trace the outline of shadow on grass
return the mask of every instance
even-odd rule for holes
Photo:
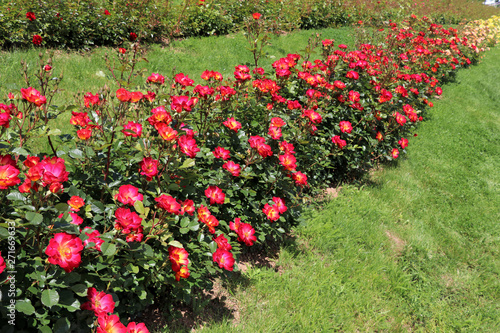
[[[228,322],[234,324],[239,324],[241,308],[237,300],[233,296],[233,291],[246,289],[252,286],[252,279],[245,274],[249,268],[267,268],[279,273],[280,267],[275,264],[283,247],[295,254],[302,253],[301,247],[296,242],[295,235],[286,235],[280,240],[271,240],[261,245],[248,248],[246,252],[241,254],[237,261],[238,270],[227,274],[224,278],[212,279],[213,287],[210,291],[200,290],[196,291],[193,297],[195,301],[190,305],[179,303],[173,305],[174,312],[170,312],[166,305],[172,303],[159,295],[154,305],[148,307],[136,321],[145,323],[150,332],[192,332],[202,327],[220,323]]]

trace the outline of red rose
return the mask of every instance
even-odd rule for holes
[[[139,189],[132,185],[124,185],[120,186],[119,191],[114,197],[114,198],[120,202],[125,205],[129,205],[133,206],[134,205],[136,201],[143,201],[143,195],[139,193]]]
[[[102,315],[97,317],[99,325],[97,329],[96,333],[103,333],[107,332],[122,333],[126,333],[128,332],[126,327],[121,323],[119,317],[116,315],[110,315],[104,314]]]
[[[78,212],[80,208],[84,206],[85,204],[84,200],[81,197],[77,196],[72,196],[67,202],[70,207],[71,207],[70,210],[77,212]]]
[[[196,155],[200,150],[197,146],[196,140],[186,135],[183,135],[178,138],[178,143],[180,147],[181,152],[182,152],[191,158],[194,158]]]
[[[6,266],[6,264],[3,257],[1,255],[1,251],[0,253],[0,274],[5,270]]]
[[[235,261],[231,252],[218,248],[214,254],[213,255],[213,261],[218,263],[219,267],[225,269],[229,271],[233,271],[233,267]]]
[[[296,167],[296,159],[294,155],[287,153],[283,154],[285,155],[280,155],[279,158],[280,164],[288,171],[295,171]]]
[[[32,12],[27,12],[26,14],[26,18],[30,20],[31,21],[37,20],[36,19],[36,17],[34,13]]]
[[[19,184],[21,181],[18,177],[18,176],[20,172],[17,168],[9,164],[5,165],[0,166],[0,189],[6,189],[9,187]]]
[[[131,41],[135,41],[137,38],[137,34],[133,32],[131,32],[129,36],[129,40]]]
[[[332,142],[338,146],[338,148],[343,149],[343,147],[347,145],[346,141],[341,139],[340,136],[336,135],[337,136],[332,137]]]
[[[196,104],[197,100],[197,99],[193,98],[189,99],[189,97],[184,95],[180,95],[182,96],[171,96],[171,109],[176,111],[180,113],[184,110],[188,112],[190,112],[192,107]]]
[[[230,158],[230,151],[219,146],[220,147],[214,148],[216,149],[212,152],[215,158],[220,158],[224,160],[228,160],[226,159]]]
[[[392,149],[391,154],[393,158],[394,159],[398,158],[399,154],[399,150],[397,148],[393,148],[393,151]]]
[[[88,92],[84,95],[84,103],[85,107],[90,108],[91,106],[98,105],[100,104],[99,95],[96,93],[94,96],[92,93]]]
[[[241,169],[240,165],[237,164],[231,161],[227,161],[223,166],[223,168],[230,172],[233,176],[237,177],[240,175]]]
[[[348,121],[341,121],[339,124],[340,129],[342,133],[351,133],[353,128],[352,127],[351,123]]]
[[[225,200],[225,195],[219,187],[210,185],[205,191],[205,193],[206,197],[210,199],[210,204],[214,204],[215,203],[219,204],[223,204]]]
[[[68,179],[69,172],[66,171],[65,160],[61,158],[54,157],[52,158],[46,158],[41,162],[37,165],[42,175],[43,186],[46,186],[47,184],[51,185],[55,183],[62,183],[67,181]]]
[[[181,212],[181,205],[176,199],[169,195],[162,194],[160,197],[154,199],[157,203],[158,207],[162,208],[163,209],[172,214],[179,215]]]
[[[68,273],[81,264],[81,256],[80,254],[83,249],[83,244],[81,240],[78,236],[68,234],[63,232],[55,234],[53,238],[49,242],[45,254],[49,256],[48,260],[51,264],[58,265]]]
[[[77,136],[82,140],[87,140],[91,138],[92,134],[92,128],[90,127],[86,128],[85,128],[78,130],[77,131]]]
[[[239,242],[243,242],[248,246],[252,246],[255,241],[257,240],[257,237],[253,234],[255,234],[255,230],[254,229],[250,224],[246,223],[240,223],[236,232],[238,236],[238,240]]]
[[[270,205],[266,203],[262,211],[264,211],[263,212],[271,222],[278,220],[280,218],[279,211],[276,205],[270,206]]]
[[[297,172],[292,174],[292,179],[295,180],[296,184],[300,186],[307,186],[307,177],[306,175],[299,171]]]
[[[192,216],[194,214],[195,210],[194,204],[193,200],[187,199],[183,202],[181,202],[181,215],[184,215],[182,214],[187,213]]]
[[[165,79],[164,76],[161,75],[157,73],[153,73],[147,78],[146,82],[149,83],[165,84],[164,83]]]
[[[34,45],[41,45],[43,40],[41,36],[39,35],[34,35],[32,41]]]
[[[130,101],[132,97],[130,92],[123,88],[119,88],[116,92],[116,97],[122,102],[128,102]]]
[[[402,147],[400,148],[405,149],[408,145],[408,140],[405,138],[401,138],[398,142],[398,144]]]
[[[276,204],[272,206],[275,207],[279,210],[277,211],[282,214],[286,212],[287,210],[287,208],[285,204],[283,199],[279,197],[273,197],[272,201]]]
[[[184,248],[180,248],[172,246],[169,246],[168,249],[169,255],[169,259],[172,265],[172,269],[176,272],[178,272],[181,268],[181,266],[188,266],[189,264],[188,253]]]
[[[230,117],[232,118],[229,118],[224,122],[223,123],[226,127],[233,131],[238,132],[238,128],[239,130],[242,126],[240,125],[242,124],[237,121],[236,121],[234,117]]]
[[[159,161],[155,160],[150,157],[145,157],[139,164],[140,168],[140,174],[146,176],[147,181],[151,181],[153,177],[157,175],[158,173],[158,167]]]
[[[123,126],[124,130],[123,128],[122,132],[125,136],[140,137],[142,133],[142,126],[140,123],[136,123],[132,121],[130,121],[125,125]]]
[[[40,106],[46,103],[46,97],[41,95],[41,93],[37,90],[31,87],[25,89],[21,87],[21,94],[23,99],[29,101],[27,102],[33,103],[37,106]]]
[[[261,16],[261,14],[259,13],[253,13],[252,16],[254,20],[258,20]]]
[[[82,304],[81,307],[82,310],[89,310],[93,311],[96,316],[104,315],[114,312],[115,304],[111,294],[106,294],[104,291],[98,292],[95,288],[91,287],[92,288],[88,288],[87,294],[88,302]]]
[[[193,80],[188,77],[188,75],[184,75],[183,73],[178,73],[180,74],[176,74],[174,78],[176,82],[177,83],[185,87],[188,86],[192,86],[194,82]]]
[[[119,207],[115,212],[116,222],[114,227],[118,230],[122,230],[122,233],[125,234],[131,233],[133,231],[137,231],[141,229],[142,218],[141,218],[135,212],[131,212],[130,209]]]
[[[228,251],[230,251],[232,248],[227,239],[223,234],[220,234],[218,237],[214,238],[214,240],[217,244],[218,248]]]

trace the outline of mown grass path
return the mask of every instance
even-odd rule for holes
[[[281,250],[275,268],[252,267],[239,278],[246,283],[228,284],[232,300],[238,303],[239,317],[236,325],[231,319],[206,325],[202,332],[329,332],[333,331],[448,332],[500,332],[500,326],[500,124],[500,47],[486,53],[481,64],[458,73],[456,82],[446,86],[442,97],[430,111],[430,120],[422,124],[417,136],[410,139],[407,157],[396,166],[386,166],[372,173],[368,184],[360,188],[344,187],[339,195],[320,210],[312,211],[306,225],[296,230],[296,239]]]

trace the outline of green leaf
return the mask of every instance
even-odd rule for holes
[[[127,265],[127,270],[132,272],[136,274],[139,272],[139,267],[131,264]]]
[[[115,254],[116,250],[116,245],[111,243],[106,242],[101,245],[101,251],[103,255],[107,256],[111,256]]]
[[[144,252],[145,256],[149,257],[153,257],[154,256],[154,252],[152,248],[149,244],[144,244]]]
[[[62,133],[60,129],[56,128],[57,129],[53,129],[49,130],[47,134],[45,135],[49,136],[56,135],[61,135],[61,133]]]
[[[55,205],[55,208],[60,212],[66,212],[69,206],[67,203],[59,203]]]
[[[41,214],[32,212],[27,212],[26,215],[26,219],[33,225],[38,225],[43,221],[43,217]]]
[[[217,250],[217,243],[213,241],[209,244],[210,251],[213,253]]]
[[[136,200],[134,204],[134,207],[137,212],[142,215],[144,215],[144,206],[142,202],[138,200]]]
[[[11,192],[5,197],[9,200],[18,201],[25,201],[25,197],[19,192]]]
[[[143,300],[147,298],[147,292],[144,290],[142,290],[139,295],[139,299],[142,299]]]
[[[43,291],[42,294],[41,300],[44,305],[49,307],[50,308],[53,306],[58,304],[59,300],[59,295],[57,291],[55,290],[54,290],[47,289]]]
[[[88,145],[85,149],[86,155],[91,158],[95,156],[96,156],[96,155],[93,149],[89,146]]]
[[[188,217],[184,217],[181,219],[180,226],[184,228],[188,226],[190,221]]]
[[[9,232],[6,228],[2,227],[0,227],[0,237],[3,238],[7,238],[9,236]],[[6,226],[8,225],[6,224],[2,224]]]
[[[177,168],[182,169],[194,166],[195,164],[195,160],[193,159],[186,159],[182,165]]]
[[[100,214],[104,213],[105,208],[103,204],[101,202],[97,201],[93,201],[91,204],[91,211],[97,214]]]
[[[44,327],[40,327],[39,330],[42,333],[51,333],[53,332],[51,328],[47,326],[42,326]]]
[[[83,284],[77,284],[71,287],[71,288],[77,295],[82,297],[87,295],[87,286]]]
[[[63,280],[65,284],[71,285],[75,283],[75,282],[79,282],[81,279],[81,275],[75,272],[71,272],[71,273],[66,274]]]
[[[80,302],[76,299],[75,299],[74,295],[71,291],[67,290],[61,290],[60,295],[60,300],[59,305],[65,308],[70,312],[74,312],[80,309]]]
[[[53,328],[53,332],[56,333],[65,333],[70,332],[70,328],[71,326],[69,320],[66,318],[60,318],[56,323]]]
[[[68,152],[71,157],[77,159],[82,159],[84,158],[83,153],[84,152],[78,149],[73,149]]]
[[[178,241],[174,240],[172,241],[171,241],[167,244],[170,246],[172,246],[180,248],[184,248],[182,244]]]
[[[112,145],[110,144],[106,144],[102,146],[94,149],[95,150],[102,150],[107,148]]]
[[[29,300],[17,300],[15,304],[15,306],[16,310],[23,313],[27,315],[31,315],[35,312],[35,308],[34,308]]]
[[[171,183],[168,187],[169,190],[172,191],[179,191],[180,187],[180,186],[174,183]]]
[[[116,186],[120,184],[121,182],[121,180],[116,180],[118,181],[115,181],[109,184],[108,187],[111,188]]]
[[[29,154],[30,153],[23,148],[19,147],[16,148],[11,151],[15,154],[24,156],[28,156]]]

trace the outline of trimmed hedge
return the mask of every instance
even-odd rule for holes
[[[317,0],[268,1],[260,0],[242,1],[238,0],[202,1],[186,0],[178,2],[171,1],[133,0],[82,0],[77,2],[65,0],[57,1],[44,0],[35,2],[26,0],[21,0],[14,2],[3,2],[0,7],[0,48],[29,47],[33,44],[56,48],[86,48],[94,46],[118,46],[130,39],[130,33],[136,34],[145,42],[168,42],[174,38],[183,38],[193,36],[219,35],[241,30],[244,25],[244,19],[255,12],[261,13],[268,22],[267,28],[269,32],[279,33],[292,30],[346,26],[360,21],[377,27],[390,20],[398,22],[410,14],[427,15],[441,24],[457,24],[463,20],[487,18],[498,12],[496,8],[465,0],[435,1],[429,4],[420,3],[416,4],[411,1],[359,1],[353,0],[340,2],[332,0],[323,1]]]
[[[137,42],[117,51],[114,65],[109,65],[118,90],[106,88],[85,94],[78,105],[50,106],[51,98],[57,91],[52,75],[52,62],[41,55],[35,81],[27,82],[27,88],[12,92],[0,107],[1,144],[0,173],[1,236],[0,274],[2,294],[15,301],[16,332],[80,331],[113,325],[121,332],[127,331],[115,313],[134,318],[159,295],[167,295],[171,309],[179,301],[197,305],[197,291],[211,288],[212,277],[231,274],[240,254],[256,244],[263,246],[272,239],[278,239],[299,222],[304,196],[335,180],[356,175],[381,160],[394,160],[404,153],[408,137],[424,117],[433,97],[442,93],[440,84],[453,77],[454,72],[475,62],[489,42],[488,28],[471,28],[473,34],[466,38],[453,28],[445,29],[426,18],[412,17],[401,24],[391,23],[379,36],[377,44],[366,41],[353,51],[330,40],[312,40],[307,49],[322,48],[322,58],[313,60],[310,54],[291,54],[273,63],[274,72],[267,73],[260,67],[235,66],[234,78],[223,78],[217,71],[205,71],[197,83],[182,73],[169,78],[157,72],[133,82],[140,46]],[[62,112],[72,112],[73,135],[63,135],[49,124]],[[25,144],[30,137],[45,137],[52,150],[33,156]],[[248,23],[252,39],[262,41],[262,21],[257,15]],[[10,309],[1,307],[2,317],[8,317]],[[129,330],[139,324],[129,322]],[[1,331],[12,328],[7,323]]]

